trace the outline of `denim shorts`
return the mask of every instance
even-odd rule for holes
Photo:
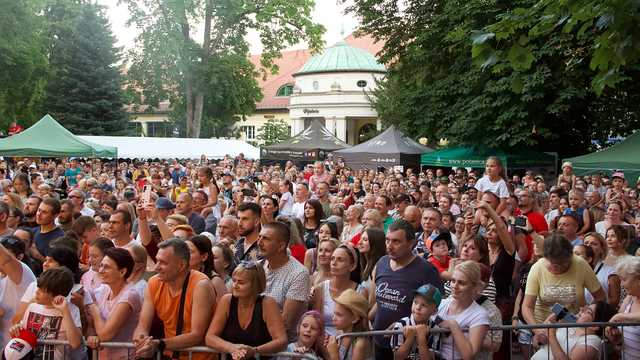
[[[518,342],[521,344],[526,345],[530,345],[532,344],[533,336],[534,336],[533,332],[529,329],[519,329],[518,331],[517,329],[517,334]],[[518,326],[523,325],[527,325],[524,323],[520,320],[518,320]]]

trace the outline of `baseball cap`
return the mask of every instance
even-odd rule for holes
[[[37,338],[34,333],[25,329],[21,329],[18,336],[10,340],[7,344],[4,349],[2,358],[7,360],[30,359],[34,357],[33,350],[36,346],[37,342]]]
[[[413,291],[415,296],[421,296],[425,298],[429,302],[435,304],[438,308],[442,299],[442,295],[438,288],[430,284],[424,284],[417,289]]]
[[[164,197],[159,197],[161,198],[158,198],[155,204],[155,207],[158,209],[170,210],[175,208],[175,204],[174,204],[168,199]]]
[[[453,248],[452,238],[450,232],[446,231],[442,231],[444,232],[441,232],[432,240],[430,248],[433,249],[433,245],[435,242],[443,240],[446,241],[448,248],[451,249]]]
[[[623,179],[624,179],[624,173],[620,171],[617,171],[613,172],[613,173],[611,177],[612,179],[617,177]]]

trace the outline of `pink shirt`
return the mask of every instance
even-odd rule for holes
[[[326,182],[329,183],[331,177],[329,173],[325,171],[322,175],[318,176],[317,174],[312,175],[310,179],[309,180],[309,186],[312,192],[315,192],[318,184],[322,182]]]
[[[90,269],[83,274],[81,278],[80,283],[83,287],[85,291],[93,291],[97,289],[102,283],[98,273],[92,269]]]
[[[109,341],[114,342],[130,342],[133,336],[133,333],[138,322],[142,303],[139,293],[133,286],[127,284],[116,297],[109,299],[111,292],[111,288],[106,285],[102,285],[95,290],[94,294],[96,303],[100,311],[101,316],[103,320],[107,320],[119,304],[124,303],[131,307],[131,313],[128,319],[114,338]],[[99,354],[100,358],[122,360],[133,358],[135,349],[115,349],[105,348]]]

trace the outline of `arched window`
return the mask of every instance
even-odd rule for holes
[[[287,84],[282,86],[277,90],[276,96],[279,97],[287,97],[292,95],[293,89],[294,86],[291,84]]]

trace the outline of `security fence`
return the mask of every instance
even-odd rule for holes
[[[38,340],[38,345],[54,345],[63,347],[63,359],[81,360],[87,358],[95,360],[100,359],[99,350],[86,347],[86,356],[82,355],[78,355],[78,350],[72,351],[69,348],[69,342],[60,340]],[[219,353],[213,349],[205,346],[196,346],[178,350],[182,356],[187,353],[189,360],[191,360],[194,353],[202,353],[221,354],[220,360],[231,359],[230,354],[223,353]],[[279,353],[264,355],[256,354],[255,359],[259,359],[265,356],[281,358],[299,359],[306,360],[319,360],[315,355],[286,352],[277,352]],[[109,349],[135,349],[135,345],[130,342],[100,342],[100,348]],[[160,352],[156,352],[153,359],[158,360],[162,360],[164,355]]]
[[[608,327],[617,329],[620,333],[621,339],[625,339],[625,327],[631,327],[640,328],[640,322],[618,322],[614,323],[590,322],[588,323],[564,323],[542,324],[511,326],[513,325],[503,325],[489,328],[489,332],[498,331],[503,333],[502,341],[508,340],[508,358],[513,360],[514,356],[513,346],[519,343],[517,336],[522,332],[532,332],[539,329],[546,330],[546,336],[548,339],[551,334],[551,329],[564,329],[569,333],[569,329],[582,328],[597,328],[603,330]],[[624,350],[624,341],[619,344],[613,344],[609,342],[606,336],[602,335],[600,339],[599,349],[600,359],[606,360],[609,359],[636,360],[638,357],[630,355],[629,352]],[[384,337],[384,341],[389,342],[392,336],[402,334],[404,330],[379,330],[374,331],[346,333],[337,336],[338,341],[343,338],[348,337],[352,338],[361,337],[365,337],[372,338],[378,336]],[[520,353],[521,357],[527,359],[531,358],[534,353],[540,349],[547,354],[542,353],[543,358],[547,359],[551,358],[551,351],[550,346],[539,345],[530,343],[528,344],[522,344],[529,350],[524,353]],[[588,339],[586,335],[579,335],[576,342],[569,334],[565,338],[565,350],[569,348],[569,344],[573,343],[577,345],[583,343],[590,346],[587,341]],[[448,329],[434,327],[429,330],[429,334],[437,334],[447,336],[451,333]],[[445,359],[442,355],[442,348],[431,348],[430,350],[435,354],[437,359]],[[456,350],[454,338],[451,338],[451,354],[459,354],[454,358],[459,358],[460,352]],[[640,344],[640,338],[635,339],[635,345]],[[468,332],[468,329],[462,329],[463,332]],[[372,350],[374,345],[372,340]]]

